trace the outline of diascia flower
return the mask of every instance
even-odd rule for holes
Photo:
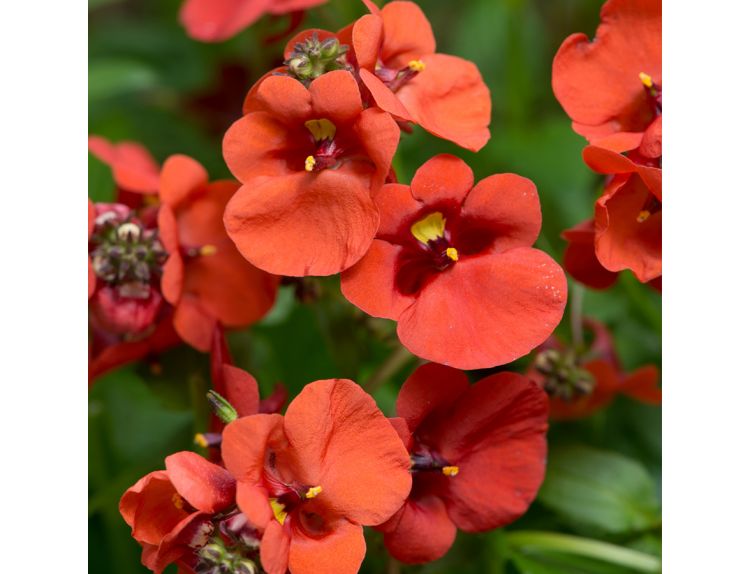
[[[377,525],[387,520],[403,504],[411,486],[408,455],[397,433],[376,406],[372,398],[353,382],[345,380],[327,380],[310,383],[290,404],[285,416],[270,414],[240,418],[229,424],[223,434],[222,455],[227,468],[237,480],[237,503],[250,522],[263,531],[260,552],[261,562],[267,574],[315,574],[320,572],[357,573],[365,554],[365,542],[361,525]]]
[[[226,204],[239,187],[236,182],[227,180],[209,183],[206,171],[198,162],[186,156],[175,155],[167,159],[162,170],[159,196],[162,204],[159,214],[160,233],[169,257],[165,263],[161,286],[165,299],[175,306],[174,327],[183,340],[199,350],[206,351],[210,349],[212,334],[217,324],[229,327],[244,327],[262,318],[273,304],[279,279],[263,272],[247,263],[238,252],[224,230],[222,218]]]
[[[467,532],[480,532],[507,525],[525,513],[542,483],[546,464],[547,398],[538,386],[522,375],[506,372],[488,376],[472,386],[463,372],[437,364],[427,364],[418,368],[404,383],[396,402],[397,418],[393,420],[411,454],[413,486],[406,504],[389,521],[378,528],[384,532],[386,548],[395,558],[408,563],[420,563],[438,559],[446,553],[453,543],[457,528]]]
[[[553,336],[540,347],[527,374],[550,395],[550,416],[555,419],[573,419],[585,417],[610,404],[619,393],[648,404],[661,404],[661,390],[658,385],[658,369],[652,365],[646,365],[629,374],[623,371],[610,334],[603,324],[592,319],[585,319],[584,326],[592,337],[590,344],[582,348],[572,345],[566,345]]]
[[[632,151],[627,157],[610,150],[589,145],[583,152],[584,159],[592,170],[606,174],[614,174],[595,206],[595,236],[594,245],[597,258],[604,268],[613,272],[630,269],[641,282],[648,282],[662,276],[662,212],[661,169],[653,165],[656,161],[643,157],[636,151]]]
[[[266,13],[278,15],[310,8],[323,4],[327,0],[186,0],[182,6],[180,13],[180,19],[190,36],[195,39],[206,42],[219,42],[230,38],[252,24]]]
[[[111,167],[114,180],[120,190],[141,194],[157,194],[159,186],[160,168],[157,162],[143,146],[135,142],[127,141],[113,143],[99,136],[90,136],[88,142],[88,149],[93,155],[106,164]]]
[[[438,155],[417,170],[410,186],[386,183],[376,197],[381,220],[376,239],[362,261],[342,275],[342,292],[348,300],[371,315],[398,321],[397,333],[404,346],[417,356],[463,369],[485,368],[507,363],[526,354],[549,336],[561,319],[566,301],[567,287],[564,272],[548,255],[531,247],[541,228],[540,206],[534,183],[515,174],[497,174],[484,179],[475,186],[472,170],[461,159],[448,155]]]
[[[236,574],[255,574],[259,540],[258,533],[235,507],[235,480],[226,470],[191,452],[179,452],[166,458],[166,470],[153,472],[142,478],[125,492],[119,506],[121,514],[132,530],[132,536],[143,547],[142,564],[158,574],[170,564],[179,564],[181,572],[214,572],[213,568],[226,567]]]
[[[372,13],[359,19],[350,30],[344,30],[339,35],[343,43],[352,45],[350,54],[358,70],[359,75],[376,105],[400,120],[416,123],[433,134],[473,151],[481,149],[490,137],[489,128],[491,105],[490,93],[477,67],[471,62],[455,56],[436,53],[436,44],[431,25],[419,6],[413,2],[396,1],[387,3],[381,11],[371,2],[365,2]]]
[[[224,138],[224,157],[231,171],[244,184],[228,203],[224,219],[227,231],[239,250],[251,263],[271,273],[294,276],[335,274],[354,264],[367,250],[377,230],[378,214],[370,195],[384,183],[399,140],[400,129],[389,115],[375,108],[364,110],[356,80],[348,71],[338,70],[323,75],[311,82],[308,89],[299,81],[287,76],[269,76],[253,91],[247,114],[231,126]]]
[[[565,40],[554,59],[552,73],[552,88],[559,102],[573,121],[573,129],[591,142],[621,151],[642,147],[641,152],[646,156],[651,138],[648,133],[654,121],[661,117],[662,99],[661,76],[661,0],[608,0],[601,9],[601,23],[596,32],[596,39],[590,43],[585,34],[573,34]]]

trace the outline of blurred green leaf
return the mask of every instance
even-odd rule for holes
[[[145,90],[154,87],[158,81],[158,77],[150,67],[136,60],[118,59],[96,59],[89,63],[89,71],[88,80],[90,101],[100,100],[116,96]]]
[[[539,493],[539,500],[573,525],[580,524],[592,526],[611,533],[624,533],[649,529],[660,523],[660,509],[656,494],[655,484],[646,470],[640,463],[617,453],[581,446],[564,446],[553,449],[550,453],[545,481]]]
[[[91,200],[95,202],[112,202],[115,198],[115,185],[112,174],[111,168],[99,160],[89,153],[88,160],[88,195]]]

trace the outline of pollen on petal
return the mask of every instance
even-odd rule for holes
[[[312,156],[308,156],[305,160],[305,171],[310,172],[312,172],[315,166],[316,162],[315,158]]]
[[[639,77],[644,86],[648,88],[652,88],[653,86],[653,80],[651,76],[643,72],[641,72],[640,74],[639,72]]]
[[[446,476],[450,477],[454,477],[458,475],[459,471],[459,467],[457,466],[446,466],[442,467],[442,473]]]
[[[284,504],[279,503],[276,498],[270,498],[269,502],[273,512],[274,516],[279,523],[283,526],[286,518],[288,514],[285,510]]]
[[[641,211],[640,211],[637,217],[637,221],[640,223],[644,222],[650,217],[651,213],[647,210],[643,210]]]
[[[325,140],[332,140],[336,133],[336,126],[329,120],[324,118],[322,119],[315,119],[306,121],[305,126],[311,134],[316,142],[319,142]]]
[[[446,249],[445,253],[447,257],[448,257],[455,262],[459,260],[457,259],[459,258],[457,249],[452,247],[450,247]]]
[[[205,437],[202,433],[198,433],[194,436],[194,440],[195,444],[204,448],[208,448],[208,442]]]
[[[411,60],[408,64],[409,69],[415,72],[420,72],[424,71],[426,67],[425,63],[421,60]]]
[[[443,236],[445,229],[446,221],[441,213],[435,212],[416,222],[411,227],[411,233],[421,243],[426,244],[430,241],[437,239]]]
[[[209,244],[205,245],[203,245],[199,250],[200,255],[205,256],[210,256],[216,254],[217,250],[216,246]]]
[[[177,510],[182,510],[184,506],[184,500],[179,494],[175,492],[172,496],[172,502],[175,508],[179,509]]]
[[[322,487],[320,486],[313,486],[315,487],[310,487],[305,494],[305,498],[310,499],[314,498],[319,495],[322,491]]]

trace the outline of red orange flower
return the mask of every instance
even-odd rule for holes
[[[361,18],[351,28],[339,34],[343,43],[351,44],[353,60],[358,69],[359,75],[376,105],[400,120],[414,122],[433,134],[473,151],[481,149],[488,140],[491,105],[490,94],[477,67],[471,62],[458,57],[436,53],[436,44],[431,25],[419,6],[413,2],[396,1],[387,3],[381,11],[371,2],[366,2],[372,13]]]
[[[595,210],[595,249],[597,258],[604,267],[613,272],[630,269],[641,282],[648,282],[662,275],[661,247],[662,217],[661,169],[650,165],[651,161],[634,151],[630,153],[628,157],[600,147],[588,146],[583,153],[584,160],[594,171],[616,175],[607,185],[602,196],[597,200]]]
[[[573,34],[564,41],[553,61],[552,86],[556,97],[572,120],[574,130],[594,143],[622,151],[638,148],[643,144],[648,148],[650,137],[645,137],[652,123],[661,116],[661,0],[608,0],[601,9],[601,22],[594,41],[590,43],[585,34]]]
[[[311,83],[308,90],[297,80],[287,76],[268,76],[253,93],[247,114],[230,127],[224,139],[224,157],[230,169],[243,184],[227,205],[225,220],[227,231],[239,250],[251,263],[271,273],[296,276],[334,274],[354,264],[367,250],[377,230],[378,214],[370,195],[384,183],[399,140],[399,128],[389,115],[375,108],[364,110],[356,81],[349,72],[339,70],[322,75]]]
[[[147,150],[140,144],[130,141],[124,141],[117,143],[113,143],[99,136],[89,136],[88,145],[89,151],[100,160],[112,168],[113,177],[118,188],[130,192],[144,194],[157,194],[159,185],[160,169],[158,164]]]
[[[224,546],[231,540],[238,546],[244,546],[246,542],[257,542],[256,534],[241,514],[233,510],[235,499],[235,481],[226,470],[209,462],[193,452],[179,452],[166,458],[166,470],[153,472],[142,478],[125,492],[120,502],[120,512],[132,531],[132,536],[143,548],[142,559],[143,565],[158,574],[169,564],[177,563],[191,571],[194,567],[210,558],[210,553],[203,551],[212,539]],[[216,543],[208,549],[214,551]]]
[[[546,439],[548,406],[546,396],[532,381],[521,375],[507,372],[492,375],[471,386],[464,372],[437,364],[427,364],[418,368],[403,385],[395,405],[399,419],[393,419],[411,453],[413,484],[408,500],[399,512],[378,529],[385,532],[385,544],[391,554],[402,562],[419,563],[438,559],[451,548],[457,528],[469,532],[481,532],[506,525],[524,514],[537,493],[544,476],[547,446]]]
[[[344,380],[328,380],[311,383],[289,405],[286,415],[257,415],[238,419],[227,426],[223,435],[222,454],[227,468],[237,480],[237,503],[245,515],[263,531],[260,553],[263,568],[269,574],[334,572],[344,574],[357,572],[366,552],[362,526],[383,523],[403,504],[411,486],[408,455],[397,434],[369,396],[353,382]]]
[[[369,314],[398,321],[398,335],[403,345],[419,357],[465,369],[486,368],[506,363],[526,354],[549,336],[561,319],[566,300],[567,286],[563,271],[548,255],[531,247],[541,228],[541,212],[535,187],[531,181],[513,174],[492,175],[474,186],[473,172],[463,161],[451,155],[438,155],[419,168],[409,186],[398,184],[385,184],[376,197],[381,220],[377,236],[372,246],[360,263],[342,275],[342,291],[346,298]]]
[[[564,268],[573,278],[587,286],[594,289],[606,289],[616,282],[618,274],[603,267],[596,256],[595,247],[595,228],[593,220],[587,220],[572,228],[566,230],[561,234],[568,243],[563,260]]]
[[[267,13],[278,15],[307,9],[324,3],[327,0],[186,0],[182,6],[180,13],[180,20],[192,38],[206,42],[219,42],[230,38],[252,24],[262,16]]]
[[[629,374],[623,371],[610,334],[604,325],[591,319],[586,319],[583,324],[593,335],[592,343],[585,348],[565,345],[553,336],[541,346],[527,374],[550,394],[550,416],[555,419],[572,419],[585,417],[610,404],[619,393],[649,404],[661,404],[661,391],[658,385],[658,369],[652,365],[646,365]]]
[[[217,324],[229,327],[244,327],[262,318],[274,303],[278,280],[247,263],[237,251],[224,230],[222,219],[225,205],[240,186],[235,182],[226,180],[209,183],[205,169],[193,159],[178,155],[168,158],[163,167],[159,195],[162,205],[159,214],[160,233],[169,257],[165,265],[161,285],[165,299],[175,306],[174,323],[175,329],[184,340],[199,350],[206,351],[210,349],[212,333]]]

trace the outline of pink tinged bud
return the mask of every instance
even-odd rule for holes
[[[98,290],[92,299],[90,308],[93,319],[99,327],[114,334],[123,335],[138,335],[143,333],[154,324],[162,303],[162,297],[157,290],[149,286],[138,285],[136,289],[126,286],[122,289],[106,286]]]

